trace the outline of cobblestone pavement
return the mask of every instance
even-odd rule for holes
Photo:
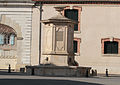
[[[120,85],[120,76],[116,75],[118,76],[114,76],[106,77],[104,75],[95,77],[91,77],[87,78],[83,77],[51,77],[35,76],[31,76],[21,73],[17,73],[13,72],[15,73],[0,72],[0,85]]]

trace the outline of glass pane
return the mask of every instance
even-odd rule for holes
[[[108,41],[104,43],[104,54],[118,54],[118,42],[113,41],[113,42]]]
[[[4,44],[4,36],[0,34],[0,44]]]
[[[14,35],[11,35],[10,38],[10,44],[13,45],[14,45],[14,40],[15,42]]]
[[[77,53],[77,41],[74,41],[73,43],[74,53]]]
[[[73,20],[78,21],[78,10],[72,9],[73,10],[68,9],[66,10],[65,11],[65,17],[66,17]],[[74,26],[74,30],[77,31],[78,31],[78,24],[75,24]]]
[[[111,53],[116,54],[118,54],[118,42],[113,42],[111,43],[112,51]]]
[[[111,46],[110,42],[105,42],[104,45],[104,53],[107,54],[111,54]]]

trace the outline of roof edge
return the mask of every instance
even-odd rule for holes
[[[116,1],[120,1],[120,0],[32,0],[32,1],[45,2],[74,2],[87,1],[114,1],[112,2]]]
[[[120,0],[34,0],[32,1],[36,1],[35,5],[46,4],[99,4],[97,5],[102,4],[115,4],[120,5]]]

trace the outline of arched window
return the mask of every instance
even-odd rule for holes
[[[2,45],[6,45],[7,48],[7,45],[14,45],[15,39],[16,34],[17,35],[15,30],[11,27],[3,24],[0,24],[0,46],[2,43]],[[1,47],[2,47],[3,46],[1,46]]]
[[[4,44],[4,35],[0,34],[0,45]]]
[[[15,35],[11,35],[10,38],[10,44],[13,45],[14,45],[15,41]]]
[[[104,54],[118,54],[118,42],[114,41],[110,42],[112,41],[108,41],[104,42]]]

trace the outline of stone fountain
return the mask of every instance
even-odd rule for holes
[[[44,30],[43,37],[44,35],[43,48],[43,53],[42,51],[43,56],[41,56],[41,65],[35,66],[26,66],[27,72],[27,74],[41,75],[50,76],[85,76],[90,74],[90,67],[83,67],[75,66],[76,64],[74,58],[73,46],[74,32],[74,24],[78,23],[72,20],[67,18],[61,14],[61,10],[62,11],[64,7],[55,7],[56,11],[60,12],[59,13],[59,14],[51,18],[46,20],[42,20],[42,22],[44,25]]]

